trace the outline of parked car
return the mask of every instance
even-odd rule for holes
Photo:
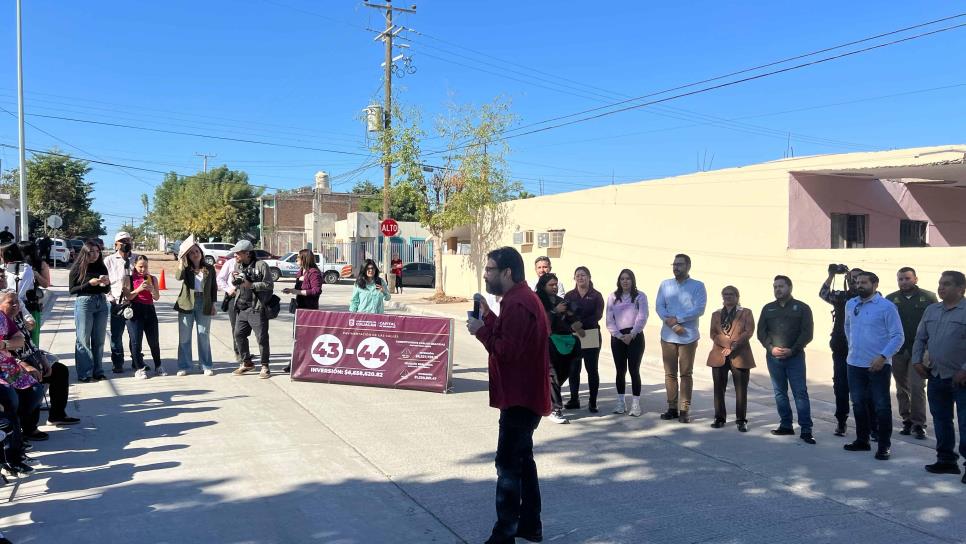
[[[224,257],[229,255],[234,244],[219,242],[203,242],[197,244],[201,247],[204,257],[204,262],[210,265],[215,265],[219,257]]]
[[[403,283],[404,287],[418,286],[435,287],[435,268],[434,264],[426,263],[409,263],[403,266]]]
[[[166,243],[164,249],[163,253],[166,255],[171,255],[174,260],[178,260],[178,253],[181,243],[180,241]]]
[[[62,265],[66,266],[72,262],[72,252],[69,246],[65,240],[58,238],[53,238],[50,256],[56,267],[57,266]]]
[[[266,250],[256,249],[255,252],[258,260],[265,260],[271,263],[278,258]],[[229,252],[227,255],[219,257],[214,264],[214,268],[219,271],[227,260],[234,258],[234,253]],[[273,281],[277,280],[273,275]]]
[[[82,248],[85,242],[83,239],[74,238],[74,239],[66,240],[66,243],[71,250],[73,255],[76,255]]]

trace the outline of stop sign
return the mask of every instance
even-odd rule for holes
[[[393,219],[389,218],[382,221],[381,224],[381,232],[384,236],[389,237],[395,236],[399,231],[399,226],[397,222]]]

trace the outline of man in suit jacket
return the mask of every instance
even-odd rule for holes
[[[730,370],[735,385],[736,405],[736,424],[739,432],[747,432],[747,391],[750,375],[750,369],[756,366],[749,342],[755,333],[755,321],[751,310],[739,306],[739,290],[731,285],[722,289],[723,308],[712,314],[710,336],[714,344],[708,356],[707,365],[712,368],[712,374],[714,385],[714,398],[715,418],[711,428],[722,428],[726,421],[726,410],[724,399]]]

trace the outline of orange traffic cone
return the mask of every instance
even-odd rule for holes
[[[159,290],[166,290],[165,272],[162,268],[161,272],[158,286]]]

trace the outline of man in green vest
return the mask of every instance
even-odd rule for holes
[[[925,382],[911,367],[910,361],[917,328],[927,307],[937,301],[936,295],[917,286],[918,279],[915,270],[910,267],[903,267],[896,272],[899,290],[886,297],[897,306],[906,340],[900,350],[893,358],[892,370],[896,386],[896,395],[903,424],[900,434],[905,435],[913,434],[918,439],[922,440],[926,438],[926,405]]]

